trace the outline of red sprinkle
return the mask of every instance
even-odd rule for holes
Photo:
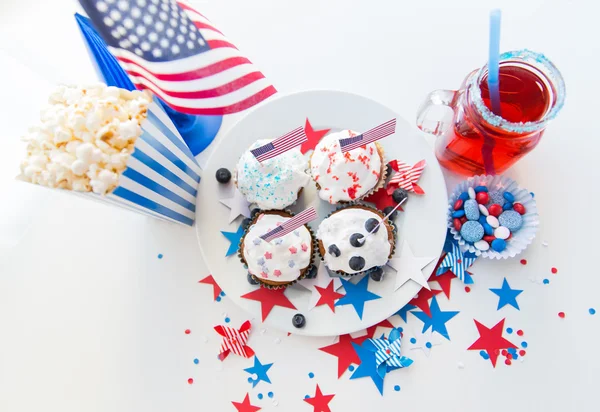
[[[461,220],[458,218],[454,218],[453,220],[453,224],[456,231],[460,231],[461,230],[462,224]]]
[[[552,273],[555,274],[558,272],[557,268],[553,267],[551,270]]]
[[[501,206],[498,204],[492,204],[488,209],[489,214],[493,216],[498,217],[502,212],[503,211],[502,206]]]
[[[191,332],[191,330],[190,329],[186,329],[184,332],[186,333],[184,334],[190,334]]]
[[[503,356],[507,356],[507,352],[508,353],[506,349],[502,349],[501,353]]]
[[[520,350],[519,353],[520,356],[524,356],[526,355],[526,351],[524,350]]]
[[[511,360],[507,358],[504,363],[505,363],[505,364],[510,366],[512,364]]]
[[[507,358],[511,360],[513,359],[513,355],[510,353],[509,352],[506,356]]]
[[[465,286],[465,292],[469,293],[471,290],[469,286]]]
[[[525,333],[521,330],[519,330],[516,332],[518,336],[523,336],[524,334]]]
[[[513,203],[513,210],[514,210],[521,215],[524,215],[526,211],[525,207],[520,203]]]
[[[456,211],[462,208],[463,204],[463,200],[458,198],[454,204],[453,209]]]
[[[486,192],[480,192],[476,194],[476,200],[478,204],[487,204],[489,201],[489,194]]]
[[[520,262],[522,265],[526,265],[527,264],[527,260],[525,259],[521,259]]]
[[[193,384],[194,381],[193,378],[190,378],[187,380],[188,384]]]
[[[560,318],[565,318],[565,316],[566,316],[564,312],[559,312],[558,315]]]

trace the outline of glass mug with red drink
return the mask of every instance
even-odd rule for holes
[[[468,74],[458,91],[440,90],[431,92],[417,113],[417,126],[423,131],[438,136],[435,146],[436,157],[444,167],[463,175],[488,174],[501,174],[536,146],[539,142],[549,120],[553,119],[563,106],[565,97],[564,81],[559,71],[546,57],[528,50],[506,52],[500,56],[499,85],[501,113],[492,112],[487,76],[488,72],[487,65]],[[441,105],[452,108],[453,114],[451,122],[435,108]]]

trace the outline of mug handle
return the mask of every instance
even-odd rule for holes
[[[451,122],[451,118],[444,115],[442,111],[438,110],[431,110],[443,105],[453,111],[455,107],[454,101],[457,93],[457,91],[447,90],[435,90],[428,95],[418,110],[417,115],[417,126],[420,130],[438,137],[443,134]],[[442,114],[437,116],[435,112]]]

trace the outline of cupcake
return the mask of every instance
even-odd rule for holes
[[[273,158],[260,162],[255,157],[250,151],[271,142],[268,140],[258,140],[241,156],[236,167],[236,185],[249,203],[255,203],[261,210],[281,210],[295,203],[304,187],[309,182],[310,178],[306,171],[308,167],[306,159],[297,146]]]
[[[379,223],[385,217],[382,212],[363,205],[353,205],[339,209],[322,221],[317,232],[318,249],[322,258],[329,269],[343,275],[353,275],[377,270],[386,264],[393,254],[395,249],[395,237],[396,229],[392,221],[386,220],[370,236],[368,235]]]
[[[293,215],[285,211],[268,211],[256,213],[241,240],[239,254],[241,261],[247,266],[249,274],[257,281],[268,288],[281,288],[286,287],[305,277],[311,268],[313,261],[315,246],[312,233],[306,224],[292,232],[268,242],[260,238],[265,234],[290,219]]]
[[[383,185],[387,176],[382,147],[376,142],[342,153],[339,141],[341,139],[357,136],[356,132],[349,130],[344,130],[326,136],[318,143],[310,159],[310,170],[312,178],[317,184],[320,198],[332,204],[353,202],[362,199]]]

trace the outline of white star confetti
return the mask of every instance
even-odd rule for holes
[[[222,199],[219,202],[226,206],[231,210],[229,218],[229,223],[233,222],[238,216],[242,215],[250,219],[251,213],[249,207],[250,204],[248,202],[238,189],[236,188],[233,193],[233,197]]]
[[[394,269],[397,272],[396,277],[395,290],[399,289],[403,285],[410,280],[414,281],[418,284],[430,290],[427,280],[422,273],[422,269],[432,262],[437,257],[415,257],[410,247],[406,241],[404,241],[398,258],[393,258],[388,261],[387,265]]]

